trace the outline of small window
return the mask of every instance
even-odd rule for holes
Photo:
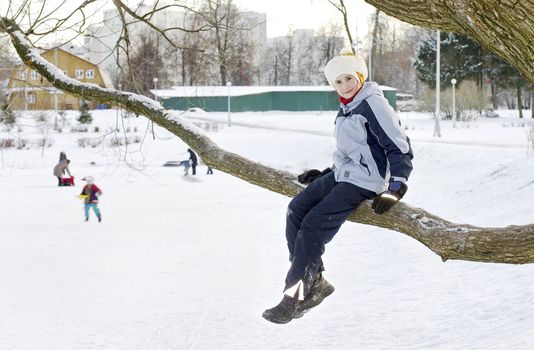
[[[40,74],[37,72],[33,70],[31,72],[31,79],[34,80],[38,80],[40,78]]]
[[[94,70],[92,69],[87,69],[85,73],[87,79],[94,79]]]
[[[20,71],[19,74],[19,79],[21,80],[25,80],[27,79],[27,75],[26,71]]]
[[[26,96],[26,100],[28,104],[35,104],[36,100],[36,95],[34,94],[29,94]]]
[[[82,69],[76,69],[75,71],[75,75],[76,79],[83,79],[84,77],[84,70]]]
[[[68,71],[67,70],[63,70],[63,74],[66,76],[68,76]]]

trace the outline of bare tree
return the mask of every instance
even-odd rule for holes
[[[58,69],[42,58],[28,38],[30,32],[20,27],[15,18],[2,16],[0,20],[0,32],[8,33],[19,56],[27,66],[35,70],[59,89],[84,99],[118,105],[139,115],[143,115],[180,138],[199,154],[207,165],[233,175],[249,182],[284,195],[293,196],[303,188],[296,182],[293,174],[266,167],[220,148],[196,127],[175,112],[163,109],[158,103],[146,97],[131,93],[111,90],[88,84],[82,84],[74,79],[67,77]],[[400,203],[384,215],[373,214],[369,202],[365,202],[351,215],[350,220],[361,223],[373,225],[398,231],[416,239],[440,256],[443,260],[454,259],[488,262],[513,263],[517,264],[534,262],[534,225],[512,226],[501,228],[487,228],[449,222],[418,208],[414,208],[404,203]],[[503,37],[497,29],[489,33],[499,37],[498,41],[511,40],[506,47],[522,46],[521,42],[516,43],[507,35]],[[436,21],[428,20],[434,26],[447,26],[448,22],[437,13],[431,18],[438,17]],[[510,60],[514,61],[515,55],[508,53]],[[481,5],[483,1],[476,1],[475,4]],[[531,31],[532,26],[525,31]]]
[[[369,75],[370,79],[376,79],[373,73],[375,69],[376,63],[375,64],[377,42],[381,44],[381,40],[379,40],[380,24],[380,10],[376,9],[373,18],[373,28],[371,40],[370,44],[369,66],[370,64],[369,71]]]
[[[356,53],[355,49],[356,50],[348,22],[348,12],[344,2],[344,0],[328,0],[342,15],[345,31],[347,35],[347,38],[351,47],[353,53]]]
[[[0,39],[0,106],[7,105],[7,101],[6,100],[8,92],[4,91],[4,86],[1,82],[11,77],[14,69],[16,65],[16,61],[15,54],[12,49],[11,45],[8,38],[3,35]]]
[[[315,47],[319,49],[319,54],[316,61],[319,69],[325,66],[330,59],[339,54],[339,53],[343,48],[344,39],[337,34],[340,32],[341,27],[335,23],[331,23],[325,27],[320,28],[319,32],[315,39]],[[327,83],[326,79],[321,71],[321,81],[325,84]]]
[[[287,40],[287,52],[286,59],[284,63],[286,74],[285,85],[290,85],[291,81],[292,70],[293,58],[294,51],[293,38],[293,34],[292,29],[288,34],[286,38]]]
[[[206,47],[206,54],[211,62],[217,67],[220,85],[225,85],[230,76],[240,77],[239,69],[246,69],[252,73],[252,67],[254,52],[254,48],[250,37],[243,35],[259,23],[249,23],[245,20],[231,0],[206,0],[200,11],[202,18],[211,29],[203,34],[207,43],[215,43]]]
[[[420,28],[400,21],[384,14],[377,10],[373,16],[371,21],[372,33],[369,44],[369,59],[372,63],[369,67],[369,75],[373,80],[380,84],[392,86],[400,90],[414,93],[416,86],[416,78],[415,69],[413,66],[413,60],[416,55],[421,38],[427,32]]]
[[[126,91],[133,91],[148,96],[150,95],[150,90],[154,88],[153,78],[158,78],[158,82],[162,85],[168,81],[167,72],[163,67],[163,62],[160,51],[158,36],[154,32],[146,31],[138,35],[130,55],[129,63],[122,84]]]
[[[282,62],[283,58],[286,54],[287,49],[286,48],[285,41],[283,42],[277,38],[271,38],[266,45],[263,50],[260,60],[260,65],[264,67],[264,80],[267,84],[276,86],[281,85],[282,77],[284,73],[282,71]]]

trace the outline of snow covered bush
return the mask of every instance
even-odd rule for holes
[[[140,143],[142,138],[138,135],[130,135],[132,136],[123,137],[113,136],[109,141],[109,146],[113,147],[122,146],[134,143]]]
[[[472,121],[479,115],[479,111],[484,110],[486,106],[489,102],[488,97],[481,93],[479,88],[474,81],[464,81],[461,85],[457,86],[455,94],[456,111],[457,121]],[[441,91],[440,105],[441,109],[441,117],[444,119],[452,119],[452,88],[449,87]],[[420,102],[420,111],[433,113],[435,110],[435,90],[429,89],[425,89],[419,96]]]
[[[83,126],[79,125],[81,126],[74,126],[71,128],[71,132],[88,132],[88,128],[87,126]]]
[[[49,148],[54,145],[55,141],[53,139],[46,137],[42,137],[44,138],[40,138],[35,141],[36,145],[40,148]]]
[[[27,144],[28,144],[28,140],[22,138],[18,138],[17,141],[17,149],[22,149],[26,148]]]
[[[16,142],[15,141],[14,139],[10,138],[2,138],[4,139],[0,139],[0,148],[10,148],[15,147]]]
[[[84,148],[89,147],[94,148],[102,144],[102,139],[100,138],[87,138],[83,137],[85,138],[79,138],[77,141],[77,143],[79,147]]]
[[[220,127],[220,124],[212,122],[193,122],[194,125],[205,131],[210,132],[218,132]]]

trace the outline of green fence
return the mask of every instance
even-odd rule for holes
[[[263,93],[231,97],[231,112],[259,111],[280,110],[284,111],[307,111],[330,110],[337,110],[339,106],[339,102],[338,95],[333,91],[273,91]],[[208,111],[228,111],[228,96],[203,96],[201,97],[167,97],[159,100],[166,109],[185,110],[196,107]],[[395,110],[396,107],[396,90],[385,89],[383,94]]]

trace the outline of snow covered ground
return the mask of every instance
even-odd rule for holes
[[[54,144],[43,151],[34,146],[22,150],[2,149],[0,163],[0,350],[173,349],[530,349],[534,348],[534,265],[519,266],[452,261],[444,262],[418,242],[397,232],[347,222],[325,251],[326,277],[337,289],[321,306],[287,325],[274,325],[262,319],[261,312],[279,301],[288,264],[284,233],[285,208],[290,199],[257,187],[220,172],[207,176],[205,166],[200,164],[197,176],[183,177],[183,168],[163,167],[164,161],[188,159],[185,144],[156,125],[154,140],[150,125],[144,117],[116,120],[116,111],[93,111],[94,122],[88,133],[49,131]],[[527,152],[526,121],[500,110],[502,117],[461,124],[453,129],[450,121],[442,121],[442,138],[433,138],[433,119],[413,113],[400,115],[415,152],[414,167],[405,201],[449,220],[484,226],[499,226],[534,223],[534,151]],[[232,127],[228,127],[226,113],[195,113],[191,115],[221,147],[268,165],[297,173],[309,167],[323,168],[331,164],[333,112],[311,113],[266,112],[232,114]],[[82,204],[76,196],[81,190],[81,178],[91,174],[104,192],[100,203],[104,222],[83,221]],[[58,188],[52,170],[62,149],[70,159],[77,186]],[[121,149],[108,147],[116,127],[144,140]],[[43,136],[39,130],[26,125],[20,135],[33,143]],[[108,131],[103,143],[95,147],[79,148],[79,138],[96,143]],[[67,115],[71,121],[77,112]]]

